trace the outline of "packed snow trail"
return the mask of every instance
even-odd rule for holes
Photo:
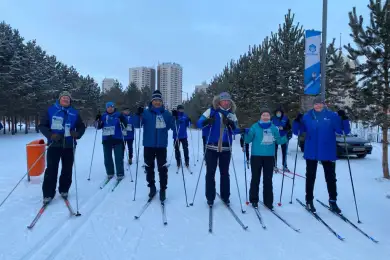
[[[104,165],[100,130],[96,143],[91,179],[87,181],[95,131],[89,127],[84,137],[80,140],[76,157],[79,194],[79,209],[82,216],[69,218],[69,212],[58,194],[31,231],[26,228],[42,205],[41,183],[43,175],[29,182],[23,181],[0,210],[0,260],[27,259],[186,259],[284,259],[299,260],[328,259],[343,260],[390,259],[390,227],[387,222],[390,214],[389,200],[384,196],[390,189],[390,182],[382,179],[380,144],[374,144],[373,154],[364,159],[350,159],[362,223],[357,226],[378,240],[378,244],[372,242],[319,204],[316,210],[326,222],[346,238],[344,242],[340,241],[315,219],[304,211],[294,198],[304,198],[305,178],[296,178],[293,205],[289,204],[287,197],[282,200],[283,207],[274,206],[279,214],[295,227],[300,229],[301,233],[295,232],[264,207],[258,207],[267,225],[267,230],[263,229],[250,205],[244,207],[246,214],[241,214],[236,185],[231,167],[231,207],[249,228],[245,233],[220,200],[216,199],[213,209],[212,233],[208,232],[209,211],[204,194],[205,166],[203,168],[195,205],[189,208],[183,203],[184,197],[182,176],[176,174],[176,167],[169,168],[166,208],[167,225],[163,225],[161,207],[158,195],[138,221],[134,219],[149,197],[143,168],[139,168],[136,201],[133,201],[134,184],[130,180],[129,172],[115,191],[111,192],[115,182],[110,182],[105,188],[99,189],[106,177]],[[25,144],[42,136],[36,134],[10,136],[0,135],[0,198],[4,198],[25,172]],[[338,160],[336,168],[338,183],[338,202],[344,215],[356,224],[354,204],[346,160]],[[234,161],[241,193],[245,190],[243,157],[238,137],[233,144]],[[322,167],[318,167],[315,198],[327,202],[327,192]],[[192,199],[201,162],[191,169],[195,174],[185,173],[187,191]],[[294,166],[296,138],[289,144],[288,166]],[[283,175],[273,174],[274,196],[278,196]],[[304,176],[306,165],[302,153],[298,153],[297,172]],[[69,194],[70,205],[75,206],[75,192],[73,184]],[[202,137],[194,131],[191,145],[198,146],[198,138]],[[286,178],[284,185],[288,192],[293,180]],[[216,187],[219,192],[219,170],[216,175]],[[170,136],[168,154],[172,151],[172,140]],[[141,146],[140,152],[141,166],[143,162],[143,150]],[[251,176],[249,169],[247,176],[249,184]],[[260,188],[260,199],[262,199],[262,182]],[[134,174],[136,165],[130,166]],[[191,164],[194,159],[190,153]],[[156,179],[158,185],[158,173]]]

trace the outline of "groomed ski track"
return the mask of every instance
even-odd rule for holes
[[[358,172],[359,168],[374,168],[373,163],[377,163],[377,159],[351,160],[351,166],[354,170],[357,193],[359,198],[362,222],[359,227],[379,240],[379,244],[373,243],[316,203],[317,212],[325,221],[346,238],[343,243],[338,240],[295,202],[295,197],[304,198],[304,179],[296,178],[293,205],[289,204],[291,184],[286,178],[281,208],[274,202],[275,210],[293,226],[300,229],[301,233],[294,232],[271,213],[263,207],[258,206],[267,228],[262,228],[251,206],[243,205],[246,214],[241,213],[233,172],[231,166],[231,207],[249,228],[244,232],[217,197],[213,209],[213,234],[208,233],[208,208],[204,194],[204,184],[205,166],[201,176],[194,206],[186,208],[181,172],[177,176],[176,167],[170,166],[169,171],[166,207],[168,225],[164,226],[161,220],[161,206],[157,195],[140,219],[134,221],[134,216],[146,202],[148,193],[143,168],[139,166],[136,202],[133,201],[134,183],[130,182],[129,174],[112,193],[113,180],[102,191],[99,187],[105,177],[101,141],[97,140],[92,172],[91,181],[86,180],[88,175],[94,130],[88,129],[86,135],[79,145],[81,151],[76,159],[79,193],[79,210],[82,216],[78,217],[69,217],[69,212],[59,195],[46,210],[34,228],[30,230],[26,229],[41,205],[41,183],[22,183],[0,211],[0,237],[2,241],[0,248],[0,259],[34,259],[38,260],[51,259],[155,259],[162,256],[167,259],[251,259],[289,259],[312,260],[314,255],[318,260],[332,259],[339,260],[363,260],[372,255],[364,252],[374,252],[378,260],[390,258],[389,248],[390,240],[387,235],[388,230],[378,223],[385,223],[386,214],[374,214],[382,203],[388,201],[385,197],[380,204],[363,195],[368,191],[376,196],[383,193],[380,185],[386,187],[387,183],[378,183],[374,177],[367,177],[367,172]],[[345,214],[356,223],[353,201],[345,161],[337,162],[338,183],[341,187],[339,193],[339,204]],[[243,203],[245,197],[243,165],[239,144],[237,139],[234,146],[234,157]],[[193,174],[185,173],[188,198],[191,203],[201,163],[201,156],[196,166],[192,166]],[[315,196],[326,203],[327,200],[326,185],[321,166],[318,166]],[[15,169],[8,175],[0,175],[1,181],[13,184],[24,169],[24,164],[14,175]],[[273,178],[275,199],[279,198],[280,186],[282,175],[275,173]],[[294,143],[290,142],[288,164],[292,166],[295,155]],[[73,182],[69,198],[72,207],[76,211],[75,191]],[[298,158],[297,171],[304,174],[305,164],[299,153]],[[216,186],[219,193],[219,169],[216,173]],[[18,150],[24,149],[26,141],[19,144]],[[8,187],[0,187],[1,194],[10,189]],[[130,168],[135,179],[135,163]],[[142,165],[143,151],[141,147],[140,156]],[[260,188],[260,199],[262,199],[262,182]],[[172,147],[170,142],[168,150],[169,155]],[[17,150],[11,149],[6,153],[12,153]],[[248,170],[248,185],[251,176]],[[158,174],[156,174],[156,184],[158,185]]]

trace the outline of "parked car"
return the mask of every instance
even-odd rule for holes
[[[341,135],[337,135],[336,138],[336,143],[337,155],[338,157],[345,156],[347,155],[346,149],[347,147],[348,155],[356,155],[359,158],[365,158],[367,154],[371,154],[373,148],[370,142],[362,138],[357,137],[357,135],[348,135],[346,136],[346,140],[344,142],[344,137]],[[302,152],[304,152],[304,146],[305,142],[304,135],[303,135],[299,137],[299,146]]]

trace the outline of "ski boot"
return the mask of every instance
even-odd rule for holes
[[[207,202],[208,206],[212,207],[214,203],[214,201],[212,200],[208,200]]]
[[[125,176],[123,175],[118,175],[117,178],[118,182],[119,181],[123,180]]]
[[[189,168],[189,162],[185,162],[185,166],[188,170]]]
[[[329,200],[330,210],[338,214],[341,214],[341,210],[338,206],[335,200]]]
[[[156,193],[156,188],[154,185],[150,187],[149,197],[150,199],[154,197]]]
[[[252,202],[252,206],[257,209],[258,207],[258,202]]]
[[[306,207],[310,212],[315,213],[316,213],[316,210],[314,206],[313,201],[307,201],[306,203]]]
[[[130,165],[132,165],[132,158],[129,158],[128,163]]]
[[[47,205],[54,199],[50,197],[46,197],[43,199],[43,204],[45,205]]]
[[[68,200],[68,192],[61,192],[60,194],[62,198],[66,200],[67,198]]]
[[[229,198],[227,199],[222,199],[224,203],[228,206],[230,205],[230,199]]]
[[[286,166],[284,166],[283,169],[284,172],[290,172],[289,168]]]
[[[274,170],[274,172],[277,173],[279,172],[279,170],[275,165]]]

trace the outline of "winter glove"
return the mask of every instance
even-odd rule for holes
[[[96,115],[95,121],[100,121],[101,119],[101,114],[97,114],[99,115]]]
[[[235,125],[233,121],[224,116],[223,119],[223,124],[230,128],[235,129]]]
[[[295,119],[295,120],[297,123],[301,123],[303,116],[302,112],[301,114],[300,112]]]
[[[79,133],[75,131],[70,131],[70,135],[75,139],[78,139],[79,137]]]
[[[178,117],[178,111],[176,110],[172,110],[172,116],[176,118]]]
[[[240,134],[242,134],[243,135],[248,133],[249,131],[249,129],[247,128],[243,128],[241,129],[240,130]]]
[[[207,119],[203,121],[203,126],[209,125],[213,125],[215,121],[215,118],[213,117],[209,117],[211,118],[207,118]]]
[[[344,120],[348,120],[348,116],[347,118],[346,114],[344,110],[340,110],[337,112],[341,119]]]
[[[60,141],[61,139],[61,135],[57,134],[54,133],[53,135],[52,133],[50,139],[53,141]]]
[[[279,126],[278,128],[279,130],[283,130],[285,129],[281,126]]]
[[[142,107],[138,107],[136,114],[136,115],[141,116],[139,115],[143,114],[144,110],[144,108]]]

